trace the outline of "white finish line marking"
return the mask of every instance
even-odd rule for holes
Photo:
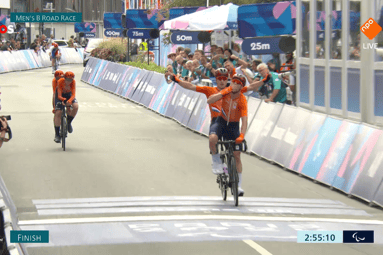
[[[243,240],[243,241],[258,252],[262,255],[273,255],[265,249],[263,247],[251,240]]]
[[[369,224],[376,225],[383,225],[383,221],[373,220],[345,219],[321,218],[310,218],[288,217],[270,217],[248,216],[222,215],[171,215],[167,216],[138,216],[116,217],[104,217],[82,218],[75,218],[53,219],[31,220],[19,221],[18,224],[21,225],[37,225],[60,224],[92,223],[126,222],[143,221],[166,221],[189,220],[237,220],[260,221],[270,221],[293,222],[318,222],[341,223]]]

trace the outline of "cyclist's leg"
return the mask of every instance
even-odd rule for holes
[[[74,98],[72,105],[73,109],[71,109],[68,113],[67,117],[68,123],[68,132],[71,133],[73,132],[72,122],[78,111],[79,106],[78,105],[78,101],[75,99]]]
[[[222,135],[222,128],[223,124],[222,120],[219,116],[214,122],[212,121],[213,124],[210,126],[209,137],[209,145],[212,156],[212,170],[214,174],[222,174],[223,172],[223,167],[222,162],[220,156],[217,151],[217,147],[216,147],[218,140]]]
[[[225,136],[225,139],[230,140],[236,140],[236,138],[240,135],[239,122],[230,122],[228,126],[227,124],[224,132]],[[242,183],[242,164],[240,156],[241,151],[234,151],[234,156],[236,161],[236,165],[238,176],[238,182],[239,192],[242,193],[243,193],[243,191],[241,187]]]

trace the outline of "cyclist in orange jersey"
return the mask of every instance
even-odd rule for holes
[[[217,87],[199,86],[194,85],[189,82],[180,80],[177,76],[168,72],[165,75],[165,77],[171,76],[170,77],[171,80],[177,83],[184,88],[201,93],[205,94],[207,98],[219,92],[225,88],[227,84],[228,76],[228,70],[224,68],[220,68],[215,71],[216,75]],[[217,174],[223,173],[221,161],[216,151],[215,146],[213,142],[213,137],[210,133],[211,129],[209,132],[209,144],[210,150],[212,154],[212,173]],[[217,119],[217,118],[221,113],[221,100],[219,100],[209,105],[211,116],[211,120],[210,129]]]
[[[73,72],[69,71],[64,74],[64,78],[62,78],[58,81],[58,85],[56,90],[55,103],[56,107],[55,116],[55,129],[56,133],[54,141],[60,144],[61,138],[59,134],[61,122],[61,114],[62,112],[60,103],[63,102],[66,107],[72,106],[74,108],[68,112],[67,120],[68,126],[68,132],[71,133],[73,132],[72,122],[78,111],[78,102],[76,98],[76,83],[74,79],[75,76]]]

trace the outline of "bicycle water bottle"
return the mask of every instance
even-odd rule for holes
[[[228,175],[228,169],[226,163],[223,163],[223,170],[224,174]]]

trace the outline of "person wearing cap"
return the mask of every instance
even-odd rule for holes
[[[192,61],[194,56],[194,52],[193,54],[192,52],[188,54],[188,60],[191,60]]]
[[[172,53],[168,54],[168,64],[172,65],[173,71],[173,73],[177,73],[177,68],[176,55],[175,53]]]
[[[210,104],[217,102],[218,100],[222,100],[221,112],[215,123],[212,125],[211,129],[213,148],[217,145],[218,139],[229,140],[235,140],[236,144],[240,144],[243,146],[235,146],[234,150],[234,154],[238,176],[238,195],[243,197],[244,191],[242,188],[242,166],[240,154],[244,149],[243,141],[247,130],[248,122],[248,111],[246,98],[241,91],[246,84],[246,78],[240,74],[235,74],[232,78],[230,86],[213,95],[208,98],[207,103]],[[211,154],[216,154],[216,149],[214,149]],[[240,120],[242,124],[240,128]]]
[[[258,65],[262,63],[262,60],[260,59],[256,59],[252,61],[251,68],[252,75],[249,75],[242,67],[241,69],[243,73],[246,77],[250,84],[251,83],[255,81],[259,81],[261,76],[258,71],[257,69]]]

